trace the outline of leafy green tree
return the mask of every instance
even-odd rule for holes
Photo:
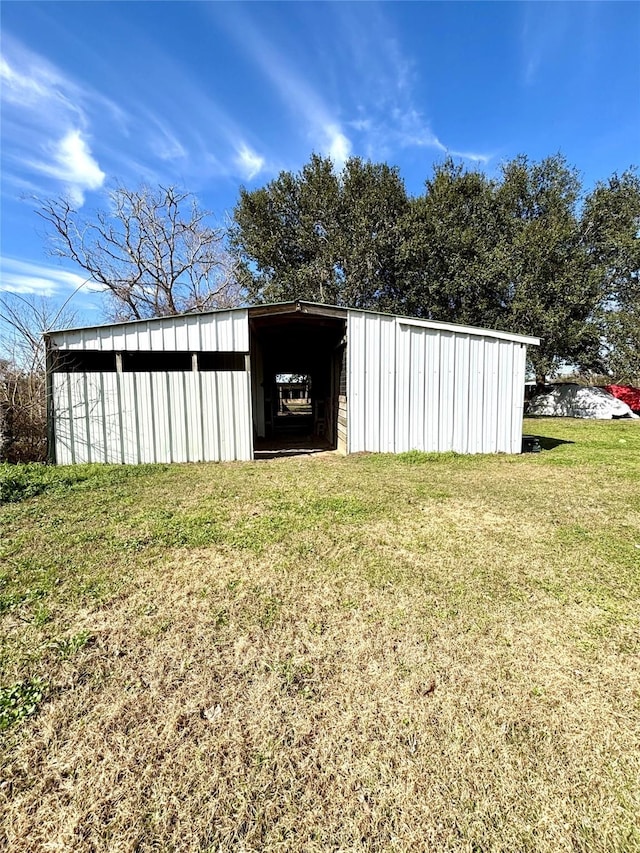
[[[336,174],[331,160],[314,154],[299,173],[283,172],[265,187],[254,191],[241,190],[231,231],[231,245],[240,263],[251,298],[260,302],[301,299],[334,304],[372,307],[386,304],[397,287],[397,247],[400,239],[399,222],[408,204],[405,189],[397,171],[383,164],[374,164],[355,158],[349,159],[340,174]]]
[[[232,248],[240,264],[252,301],[269,301],[302,299],[397,312],[430,319],[497,328],[541,336],[541,346],[530,350],[530,358],[540,383],[569,363],[585,371],[609,371],[618,377],[637,375],[640,334],[639,282],[640,182],[634,171],[614,176],[584,198],[579,175],[560,154],[535,162],[522,155],[506,163],[495,180],[448,160],[435,166],[422,195],[409,199],[397,169],[351,157],[338,175],[330,160],[315,154],[299,173],[284,172],[261,190],[241,192],[231,233]]]
[[[514,331],[541,336],[541,345],[529,353],[539,383],[555,373],[565,361],[585,369],[601,369],[599,329],[595,317],[602,295],[598,276],[593,274],[588,251],[577,212],[582,184],[575,169],[569,167],[562,156],[556,155],[535,163],[521,155],[504,165],[496,199],[502,209],[504,256],[509,283],[504,325]]]
[[[606,370],[619,381],[640,383],[640,179],[634,170],[628,170],[621,175],[613,174],[606,183],[600,182],[586,198],[582,214],[582,232],[589,256],[592,274],[601,289],[602,297],[599,315]]]
[[[299,174],[281,172],[277,179],[255,191],[241,189],[230,234],[232,250],[238,259],[252,301],[267,302],[303,299],[319,302],[338,302],[341,287],[340,272],[337,264],[339,191],[339,183],[330,160],[314,154]]]
[[[376,164],[351,157],[346,163],[340,178],[340,210],[338,236],[339,260],[343,282],[341,302],[355,307],[385,310],[397,310],[398,294],[404,291],[404,279],[399,257],[399,249],[403,240],[403,220],[410,204],[399,171],[384,164]]]
[[[402,312],[424,318],[482,326],[496,326],[503,320],[506,295],[504,228],[501,208],[496,202],[496,186],[480,171],[468,171],[448,158],[444,163],[435,166],[433,177],[426,181],[424,194],[413,199],[401,225],[402,241],[399,250],[403,276],[395,307]]]

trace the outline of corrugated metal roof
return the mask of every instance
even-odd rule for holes
[[[351,310],[384,317],[394,317],[402,324],[420,326],[433,329],[508,340],[529,345],[539,345],[541,338],[512,333],[507,331],[468,326],[440,321],[429,320],[346,306],[338,306],[300,300],[212,311],[198,313],[191,312],[163,317],[48,331],[44,337],[99,330],[103,332],[146,324],[170,324],[184,318],[203,317],[225,313],[248,312],[249,317],[262,317],[287,313],[302,313],[321,316],[346,317]]]

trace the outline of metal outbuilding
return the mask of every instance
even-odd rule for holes
[[[539,344],[539,338],[302,301],[159,318],[47,333],[50,456],[58,463],[98,462],[121,463],[249,460],[261,449],[282,446],[335,448],[343,452],[455,451],[461,453],[520,453],[526,357],[526,346]],[[293,377],[309,386],[308,406],[283,405],[277,382],[291,382]]]

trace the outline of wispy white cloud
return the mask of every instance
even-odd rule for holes
[[[390,21],[380,6],[369,6],[366,18],[362,15],[359,8],[351,4],[334,4],[330,7],[336,18],[335,28],[349,48],[342,53],[353,61],[349,79],[344,81],[357,105],[357,114],[348,124],[354,131],[353,148],[364,150],[371,159],[387,159],[400,149],[423,148],[484,164],[492,158],[492,154],[462,150],[444,140],[435,130],[416,94],[419,82],[415,61],[403,49]]]
[[[528,86],[534,85],[545,66],[554,61],[558,54],[565,51],[570,44],[573,50],[574,61],[578,61],[579,46],[583,43],[583,27],[588,31],[598,8],[597,3],[577,4],[553,3],[549,4],[521,4],[520,8],[523,19],[521,31],[522,71],[524,83]],[[576,24],[581,28],[576,32]]]
[[[156,40],[144,40],[144,55],[148,66],[162,68],[162,86],[153,78],[138,80],[134,98],[127,103],[129,114],[132,118],[132,134],[137,137],[136,158],[127,160],[121,151],[114,153],[123,172],[141,175],[150,183],[166,181],[187,182],[194,191],[216,179],[246,179],[257,166],[256,158],[263,158],[260,173],[270,169],[268,159],[257,149],[250,132],[213,96],[214,88],[203,86],[202,75],[194,73],[169,51],[163,50]],[[251,161],[240,155],[243,146],[254,155]]]
[[[89,147],[87,136],[90,121],[86,106],[89,101],[95,106],[118,113],[118,109],[102,96],[92,95],[41,57],[27,50],[10,38],[6,38],[4,57],[0,63],[1,93],[3,112],[3,145],[5,152],[5,167],[13,183],[25,182],[34,183],[38,174],[41,181],[38,190],[64,192],[78,205],[83,204],[85,191],[99,189],[107,176]],[[42,178],[50,179],[48,183],[42,184]]]
[[[323,129],[326,135],[327,141],[324,147],[332,161],[338,170],[341,170],[352,151],[352,145],[350,140],[341,130],[339,126],[330,124]]]
[[[3,34],[3,58],[0,62],[0,93],[3,108],[2,139],[5,172],[4,189],[29,185],[29,194],[67,193],[76,204],[82,204],[86,192],[100,189],[109,174],[125,181],[157,183],[166,180],[180,182],[197,178],[196,183],[217,176],[235,174],[236,139],[246,136],[184,69],[159,50],[150,53],[150,62],[166,70],[167,77],[160,96],[156,81],[140,80],[135,88],[124,88],[119,103],[88,85],[76,81],[42,56],[31,51],[10,35]],[[174,123],[178,113],[168,109],[168,104],[180,104],[179,114],[202,117],[198,122],[180,123],[178,132]],[[115,71],[112,85],[123,83]]]
[[[50,63],[19,46],[11,40],[5,40],[4,48],[11,58],[6,55],[0,59],[0,95],[4,103],[13,105],[23,111],[38,111],[40,122],[48,126],[67,124],[71,120],[76,124],[85,125],[85,113],[77,102],[80,98],[80,88],[59,73]]]
[[[149,64],[164,69],[162,92],[158,91],[157,80],[143,78],[130,88],[115,69],[109,85],[123,89],[118,105],[102,92],[74,79],[11,36],[3,38],[3,55],[0,65],[0,77],[3,113],[2,134],[4,169],[3,194],[27,191],[31,195],[66,194],[77,207],[83,204],[87,193],[101,189],[110,174],[126,182],[186,182],[196,191],[213,178],[253,178],[269,169],[266,157],[253,144],[249,135],[204,89],[197,77],[154,43],[144,44]],[[178,118],[186,115],[191,119],[187,122]]]
[[[89,111],[99,110],[120,127],[125,127],[129,120],[125,110],[117,103],[100,92],[74,80],[42,56],[30,50],[8,34],[3,33],[3,56],[0,60],[0,96],[3,102],[19,108],[23,114],[34,113],[39,125],[49,128],[75,126],[86,130],[89,120]]]
[[[494,157],[496,155],[492,153],[485,153],[451,150],[450,150],[446,152],[454,157],[458,157],[462,159],[469,160],[470,162],[479,163],[486,166]]]
[[[46,96],[49,88],[36,79],[20,72],[10,64],[4,57],[0,57],[0,78],[3,88],[3,96],[5,100],[21,104],[36,101]]]
[[[248,15],[234,7],[234,15],[226,17],[226,23],[231,34],[252,62],[257,65],[263,76],[271,82],[280,98],[296,118],[312,149],[330,157],[338,168],[342,165],[352,151],[352,144],[335,109],[331,109],[320,95],[276,46],[267,40]]]
[[[86,140],[79,130],[71,130],[50,147],[51,156],[49,161],[35,161],[31,163],[32,167],[62,182],[70,199],[78,206],[84,204],[84,191],[99,189],[103,184],[106,176],[93,156]]]
[[[168,161],[185,160],[188,156],[188,152],[185,146],[168,126],[156,116],[151,113],[147,113],[148,117],[148,124],[154,128],[150,138],[150,146],[155,155],[162,161]]]
[[[265,159],[254,151],[244,143],[240,143],[235,160],[237,166],[244,178],[251,180],[261,172],[265,164]]]
[[[442,153],[477,163],[487,164],[492,158],[492,154],[456,150],[449,148],[438,138],[418,111],[410,107],[404,114],[399,109],[395,113],[395,132],[398,144],[402,147],[432,148]]]
[[[281,98],[298,119],[302,119],[306,134],[312,148],[330,157],[339,170],[351,154],[359,149],[374,159],[391,157],[396,150],[410,148],[430,148],[438,152],[484,164],[490,161],[492,154],[457,149],[442,141],[415,102],[415,62],[403,53],[400,43],[393,35],[388,20],[374,9],[365,24],[360,13],[343,4],[338,4],[332,8],[338,16],[340,25],[335,28],[350,47],[346,52],[353,62],[349,81],[343,81],[345,87],[352,86],[358,94],[359,109],[353,118],[342,123],[337,114],[348,110],[331,109],[321,95],[281,52],[257,29],[249,16],[236,14],[227,22],[231,31],[266,78],[270,80]]]
[[[57,266],[52,266],[19,260],[7,257],[0,257],[0,291],[10,292],[25,295],[57,296],[65,292],[77,290],[81,288],[94,291],[99,291],[103,289],[101,285],[81,275]]]
[[[392,112],[393,119],[391,133],[401,147],[430,147],[442,152],[446,152],[446,147],[434,133],[423,117],[413,106],[403,108],[397,107]]]

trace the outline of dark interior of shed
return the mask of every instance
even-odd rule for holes
[[[251,367],[253,376],[254,442],[256,452],[296,452],[335,449],[337,441],[337,412],[347,323],[343,317],[310,315],[297,312],[252,317],[250,321],[251,339]]]

